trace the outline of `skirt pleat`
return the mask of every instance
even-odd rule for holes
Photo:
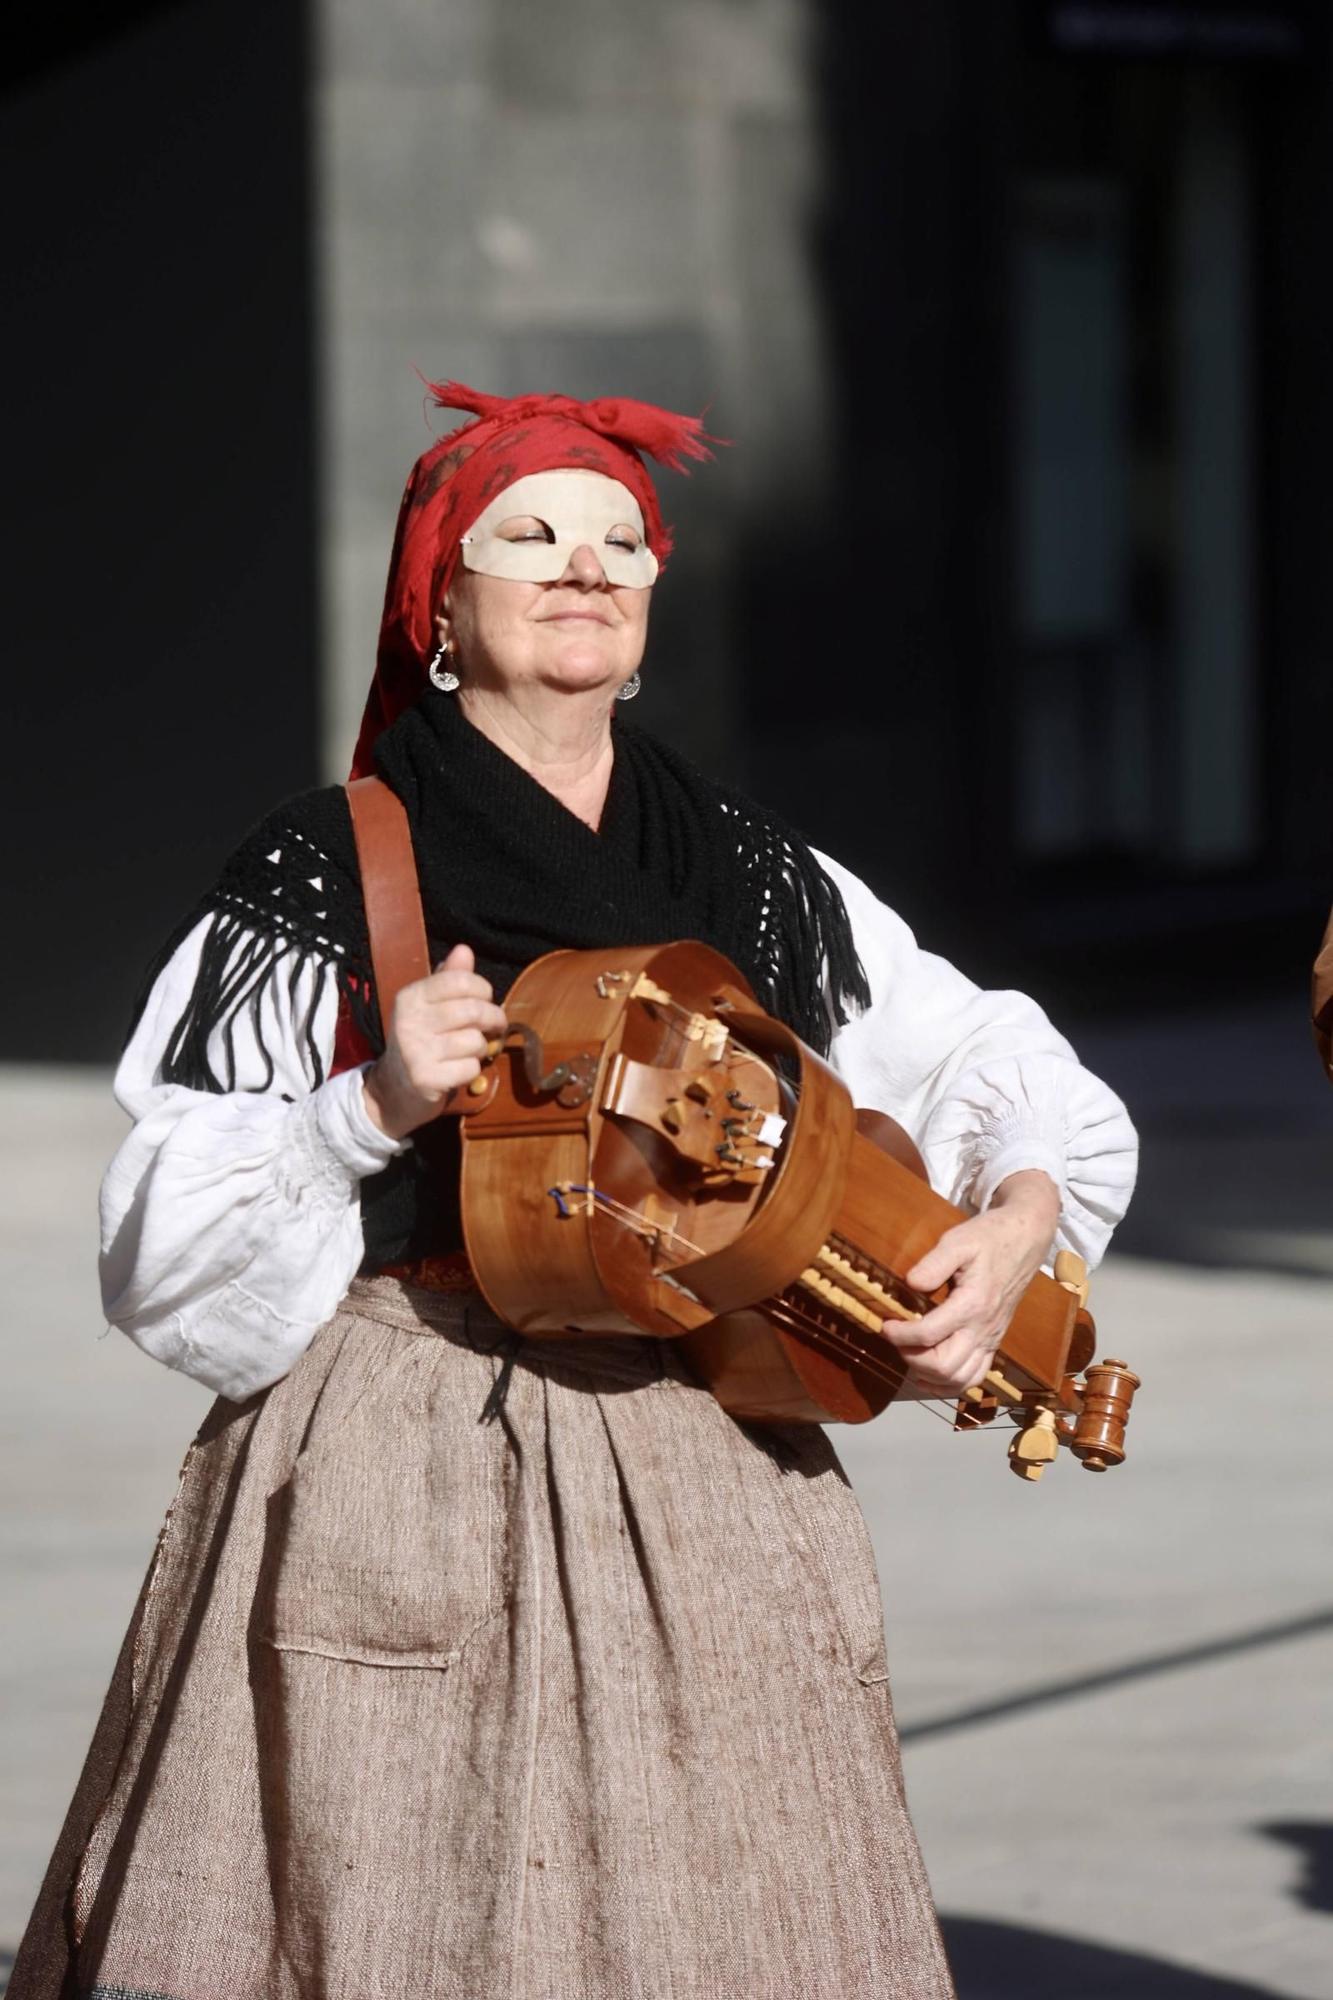
[[[360,1281],[287,1378],[247,1404],[216,1403],[188,1454],[69,1815],[11,1977],[8,2000],[771,2000],[946,1999],[953,1991],[903,1790],[873,1556],[862,1516],[823,1430],[808,1425],[761,1432],[735,1424],[685,1373],[669,1344],[645,1339],[517,1342],[474,1295],[425,1294],[386,1278]]]

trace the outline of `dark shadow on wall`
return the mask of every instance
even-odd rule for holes
[[[1333,1914],[1333,1824],[1325,1822],[1285,1821],[1262,1824],[1257,1830],[1270,1838],[1294,1849],[1304,1861],[1304,1872],[1292,1892],[1294,1899],[1304,1907],[1323,1914]]]
[[[1102,1944],[984,1919],[943,1914],[941,1920],[960,2000],[1270,2000],[1275,1990]]]
[[[9,50],[0,109],[0,178],[6,277],[6,668],[8,945],[23,973],[5,978],[0,1058],[104,1060],[117,1050],[144,963],[169,926],[197,899],[248,821],[315,777],[315,568],[304,0],[239,10],[218,0],[177,0],[177,5],[114,6],[87,36],[47,24],[26,50]]]

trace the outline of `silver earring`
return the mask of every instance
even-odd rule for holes
[[[637,669],[633,674],[617,691],[617,699],[623,701],[632,700],[640,691],[642,683],[640,674]]]
[[[438,647],[428,666],[428,676],[433,685],[443,693],[453,693],[460,685],[459,675],[447,664],[441,672],[441,663],[446,663],[451,659],[451,650],[443,641]]]

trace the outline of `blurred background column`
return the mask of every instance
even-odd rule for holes
[[[761,523],[798,546],[826,516],[827,384],[805,242],[818,154],[809,96],[806,10],[793,0],[617,9],[593,0],[456,0],[446,9],[423,0],[316,0],[315,143],[321,199],[318,221],[325,649],[322,757],[329,776],[342,775],[368,681],[393,521],[407,467],[434,435],[462,421],[429,408],[416,375],[457,378],[496,394],[555,388],[579,396],[622,393],[697,412],[737,446],[688,480],[662,475],[665,510],[678,529],[678,552],[656,601],[640,716],[719,769],[746,760],[750,691],[740,688],[726,593],[743,537]]]
[[[1178,519],[1180,576],[1178,609],[1180,784],[1175,853],[1186,864],[1243,863],[1253,855],[1261,838],[1254,607],[1256,510],[1254,506],[1253,435],[1255,280],[1251,239],[1252,190],[1241,103],[1215,79],[1191,78],[1183,97],[1173,259],[1176,396],[1179,432]]]

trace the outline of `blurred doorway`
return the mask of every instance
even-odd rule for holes
[[[1041,872],[1092,869],[1114,880],[1163,870],[1190,874],[1252,865],[1263,846],[1262,749],[1256,693],[1253,168],[1244,101],[1229,78],[1203,71],[1126,69],[1062,71],[1060,93],[1032,91],[1023,136],[1034,160],[1015,175],[1011,250],[1013,555],[1017,698],[1014,705],[1016,856]]]
[[[1328,8],[1276,0],[1000,0],[988,8],[946,0],[836,25],[821,11],[828,188],[821,239],[838,384],[840,500],[884,533],[885,588],[869,600],[881,624],[877,654],[856,680],[855,729],[842,727],[819,831],[978,971],[1006,978],[1016,949],[1060,990],[1099,1006],[1161,985],[1167,960],[1181,993],[1219,963],[1228,978],[1304,980],[1333,884],[1328,742],[1333,741],[1333,479],[1333,275],[1333,87]],[[771,725],[807,773],[810,735],[796,702]],[[867,570],[850,563],[842,590],[856,609]]]

